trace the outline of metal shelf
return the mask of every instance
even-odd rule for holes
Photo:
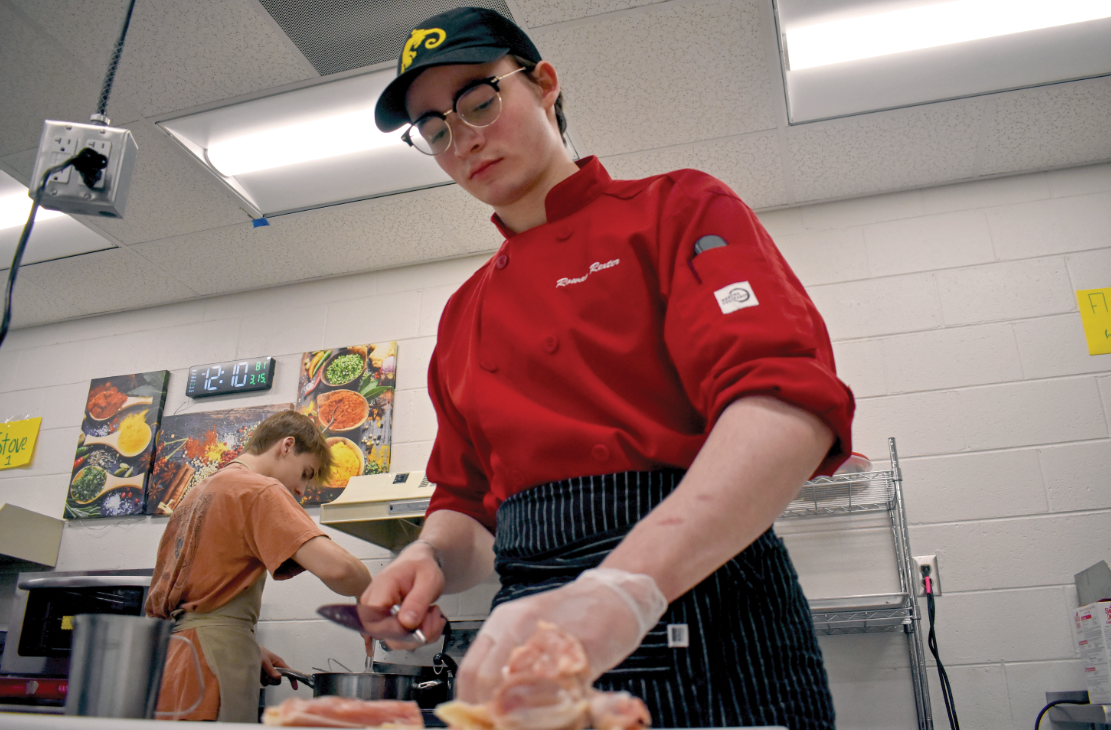
[[[891,510],[895,494],[894,477],[890,470],[848,474],[841,474],[830,477],[819,477],[806,483],[798,495],[781,515],[783,519],[830,516],[853,513]]]
[[[901,486],[901,474],[894,438],[888,438],[891,470],[844,474],[810,480],[781,515],[781,519],[818,518],[870,512],[887,513],[893,540],[893,551],[901,589],[899,593],[850,596],[811,600],[810,607],[816,633],[823,635],[840,635],[902,631],[906,636],[919,730],[933,730],[933,725],[926,672],[927,666],[921,630],[921,617],[916,597],[919,584],[909,546],[909,537]]]
[[[816,633],[823,635],[837,635],[905,631],[914,619],[914,607],[911,600],[906,594],[879,594],[827,599],[816,599],[809,602]]]

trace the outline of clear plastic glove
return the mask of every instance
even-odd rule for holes
[[[617,665],[633,652],[667,609],[667,601],[651,577],[610,568],[599,568],[584,572],[579,578],[562,587],[502,604],[490,614],[461,664],[456,684],[456,698],[471,703],[487,702],[502,681],[504,668],[511,652],[531,637],[539,620],[549,621],[577,638],[582,644],[590,664],[591,681]]]

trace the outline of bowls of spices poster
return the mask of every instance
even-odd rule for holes
[[[166,398],[169,370],[93,379],[90,386],[63,515],[70,519],[98,518],[142,514],[152,456]]]
[[[168,516],[192,488],[240,456],[258,424],[274,413],[292,409],[293,403],[267,405],[166,416],[163,420],[146,500],[145,514]]]
[[[322,487],[310,486],[301,503],[306,505],[327,503],[339,496],[352,476],[389,472],[392,418],[397,354],[397,342],[385,342],[304,353],[302,360],[298,388],[298,410],[316,419],[323,431],[332,452],[334,465],[329,483]]]

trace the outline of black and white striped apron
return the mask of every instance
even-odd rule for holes
[[[769,529],[755,542],[674,603],[633,654],[594,684],[601,690],[627,690],[645,701],[658,728],[782,725],[793,730],[833,730],[834,712],[825,672],[807,604],[782,541]],[[492,605],[559,587],[589,568],[597,567],[639,519],[661,502],[679,483],[685,472],[678,469],[577,478],[538,486],[508,498],[498,509],[495,545],[496,567],[503,584]],[[668,648],[669,625],[688,626],[689,647]]]

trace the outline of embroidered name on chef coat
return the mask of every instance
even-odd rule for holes
[[[723,314],[727,314],[741,309],[759,305],[758,301],[749,282],[745,281],[732,284],[715,291],[714,295]]]
[[[586,281],[590,275],[599,271],[617,266],[621,261],[618,259],[614,259],[604,263],[600,262],[595,262],[590,265],[587,273],[580,277],[574,278],[563,277],[557,280],[556,285],[557,288]]]

